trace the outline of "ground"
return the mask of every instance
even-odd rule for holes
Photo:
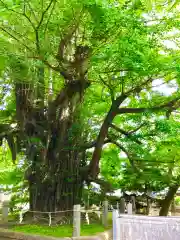
[[[68,225],[52,226],[51,227],[42,225],[31,225],[33,224],[29,225],[15,226],[11,229],[17,232],[21,232],[30,234],[43,235],[57,237],[72,237],[72,232],[73,230],[72,225]],[[85,224],[81,224],[81,236],[89,236],[96,235],[99,233],[103,232],[112,227],[112,214],[113,213],[109,212],[108,219],[109,226],[107,229],[103,227],[100,223],[90,223],[89,225]]]

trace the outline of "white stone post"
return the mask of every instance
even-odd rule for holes
[[[103,202],[103,208],[102,219],[102,223],[105,228],[108,227],[108,201],[107,200]]]
[[[2,221],[4,222],[8,222],[8,215],[9,205],[9,201],[3,201],[2,206]]]
[[[130,215],[132,215],[132,203],[128,203],[127,206],[127,213]]]
[[[115,209],[114,211],[113,209],[113,240],[121,240],[120,231],[120,217],[118,212],[119,211]]]
[[[81,223],[81,206],[79,205],[74,205],[73,218],[73,237],[80,237]]]

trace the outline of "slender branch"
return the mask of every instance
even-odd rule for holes
[[[9,8],[8,5],[1,0],[0,1],[4,6],[6,9],[19,15],[22,15],[22,13],[21,13]]]
[[[101,186],[106,189],[107,189],[107,191],[112,189],[113,191],[113,189],[112,185],[108,182],[102,179],[97,179],[99,178],[93,180],[92,178],[92,182],[93,182],[100,185]]]
[[[128,132],[120,128],[113,124],[110,124],[110,128],[111,127],[118,132],[124,135],[128,138],[132,140],[133,141],[134,141],[139,144],[142,144],[140,140],[139,142],[139,140],[134,138],[131,133]]]
[[[154,111],[152,112],[161,111],[166,111],[174,105],[179,101],[180,97],[178,97],[172,100],[167,103],[163,104],[159,106],[155,106],[150,108],[121,108],[117,110],[117,114],[132,113],[137,113],[150,112]]]
[[[136,168],[134,164],[134,162],[130,153],[126,150],[124,146],[119,143],[108,136],[108,138],[111,142],[112,143],[122,150],[127,156],[131,165],[135,171]]]
[[[34,56],[32,57],[28,57],[30,58],[37,59],[41,61],[47,66],[55,71],[59,72],[59,67],[57,66],[53,66],[46,60],[42,58],[44,57],[38,56]],[[32,49],[22,42],[16,37],[10,33],[5,29],[2,27],[0,27],[0,29],[6,33],[11,37],[22,45],[31,52],[34,52],[34,49]]]
[[[44,35],[46,33],[47,27],[51,18],[52,14],[56,4],[56,1],[55,1],[50,13],[48,18],[46,24],[44,31]]]
[[[107,74],[112,73],[116,73],[119,72],[117,73],[124,72],[128,72],[134,70],[132,69],[119,69],[115,70],[111,70],[102,72],[99,73],[102,74]]]
[[[47,66],[57,72],[59,72],[60,71],[59,66],[53,66],[46,60],[41,56],[31,56],[33,57],[28,57],[31,58],[36,59],[41,61]]]
[[[32,7],[31,6],[30,1],[26,1],[26,3],[27,3],[29,8],[31,12],[34,16],[34,18],[38,24],[38,20],[37,16],[36,16],[34,11]]]
[[[135,129],[128,132],[130,134],[132,134],[136,132],[144,126],[147,124],[143,123]]]
[[[96,146],[96,140],[93,141],[89,143],[86,143],[81,146],[80,145],[80,149],[84,149],[82,150],[87,149],[88,149],[92,148]],[[112,142],[108,139],[107,138],[104,142],[104,144],[105,144]]]
[[[10,33],[5,29],[2,27],[0,27],[0,29],[6,33],[11,37],[22,45],[30,51],[33,52],[33,49],[32,49],[22,42],[20,40]]]
[[[34,30],[36,29],[34,24],[31,20],[27,15],[26,12],[26,5],[25,0],[24,1],[24,5],[23,3],[24,7],[23,10],[23,14],[22,14],[29,22]]]
[[[111,84],[109,84],[105,81],[104,80],[99,74],[99,77],[102,83],[109,89],[111,95],[111,99],[113,102],[114,98],[114,95],[112,87],[109,85]]]
[[[24,3],[23,13],[15,11],[15,10],[9,8],[7,4],[6,4],[1,0],[0,1],[3,5],[4,5],[6,9],[17,14],[25,17],[29,22],[35,31],[35,26],[33,22],[31,20],[27,15],[25,12],[25,0]]]
[[[140,93],[138,92],[142,91],[143,87],[147,85],[147,84],[152,82],[154,79],[151,77],[149,78],[139,85],[135,86],[136,87],[132,88],[125,93],[125,94],[129,95],[133,93]]]
[[[40,22],[39,23],[36,29],[38,30],[40,27],[43,21],[45,15],[51,6],[54,0],[51,0],[48,5],[47,7],[43,12],[41,16]]]
[[[34,45],[34,42],[26,36],[25,35],[18,32],[11,28],[6,26],[6,29],[12,32],[16,35],[20,35],[19,36],[22,40],[23,38],[27,41],[32,42]]]

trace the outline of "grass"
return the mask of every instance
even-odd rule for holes
[[[13,227],[12,230],[16,232],[21,232],[30,234],[41,235],[56,237],[72,237],[72,231],[73,233],[72,225],[68,225],[52,226],[51,227],[42,225],[19,225]],[[99,223],[91,223],[90,225],[84,224],[81,225],[81,236],[90,236],[98,234],[105,231],[106,229]],[[107,228],[110,229],[112,225],[112,212],[109,212],[108,215],[108,225],[110,226]]]
[[[38,225],[24,225],[20,226],[16,226],[11,229],[17,232],[21,232],[31,234],[41,235],[57,237],[72,237],[72,226],[68,225],[60,226],[51,226],[53,227]],[[102,232],[106,230],[102,225],[98,224],[92,224],[88,225],[86,224],[82,224],[81,229],[81,236],[88,236],[95,235]]]

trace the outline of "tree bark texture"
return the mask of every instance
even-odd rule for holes
[[[162,203],[161,210],[160,208],[159,216],[167,216],[169,211],[169,209],[176,193],[179,187],[179,185],[174,185],[170,187],[166,196]]]

